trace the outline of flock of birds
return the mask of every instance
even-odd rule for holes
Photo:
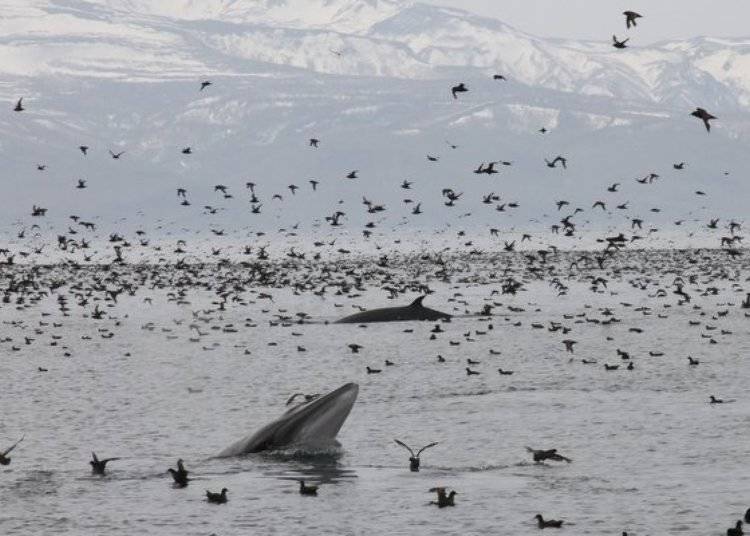
[[[57,237],[57,249],[68,256],[57,265],[15,266],[16,253],[25,259],[44,258],[44,245],[12,252],[10,248],[0,248],[6,267],[0,274],[2,305],[23,311],[42,306],[54,297],[60,316],[66,319],[77,307],[91,322],[111,322],[111,327],[98,328],[97,335],[103,340],[114,338],[120,322],[101,307],[116,308],[120,296],[141,297],[144,306],[165,295],[168,302],[189,307],[191,290],[213,293],[211,307],[191,313],[190,342],[200,343],[208,325],[225,333],[237,332],[236,326],[220,324],[221,313],[229,307],[269,304],[262,312],[271,316],[270,325],[290,328],[312,320],[308,312],[271,311],[274,288],[326,297],[356,299],[369,287],[384,289],[393,300],[409,292],[432,293],[431,282],[451,283],[467,261],[491,267],[476,280],[493,288],[480,311],[472,311],[458,291],[450,299],[459,311],[489,323],[482,329],[463,333],[463,340],[450,340],[450,346],[473,341],[493,330],[492,319],[524,310],[498,301],[498,295],[514,297],[529,285],[546,280],[559,298],[568,294],[572,284],[583,285],[596,296],[608,293],[610,284],[625,283],[656,301],[676,297],[678,306],[692,306],[690,325],[706,330],[700,337],[715,345],[720,337],[730,337],[732,332],[713,325],[728,316],[732,307],[750,310],[750,295],[740,282],[741,266],[734,273],[725,258],[735,262],[741,257],[742,223],[733,220],[726,222],[726,233],[720,237],[720,248],[728,257],[702,252],[680,252],[681,261],[667,253],[650,253],[668,268],[679,266],[686,272],[665,283],[666,268],[661,277],[638,274],[629,264],[633,258],[621,252],[627,245],[644,238],[635,233],[629,238],[622,233],[600,238],[601,251],[576,253],[559,251],[554,246],[516,254],[516,241],[506,241],[500,254],[471,250],[467,256],[421,252],[413,255],[383,254],[373,262],[371,258],[350,256],[350,251],[339,247],[340,260],[326,260],[319,252],[310,258],[292,248],[279,260],[270,258],[267,245],[247,244],[241,254],[248,257],[236,266],[221,255],[221,248],[213,247],[210,255],[219,259],[217,265],[179,261],[170,265],[165,255],[155,264],[129,264],[124,254],[138,246],[162,252],[162,246],[151,246],[145,231],[137,231],[135,241],[115,232],[105,238],[112,248],[112,256],[95,259],[91,244],[95,237],[83,238],[81,232],[96,232],[97,224],[91,219],[72,214],[73,227]],[[594,314],[566,315],[547,324],[534,321],[530,328],[568,337],[559,341],[565,352],[574,355],[578,341],[570,337],[574,323],[611,325],[620,321],[611,307],[601,307]],[[57,346],[65,331],[64,323],[41,321],[36,327],[19,320],[6,325],[23,333],[19,340],[7,335],[0,343],[13,353],[32,348],[37,340],[50,334],[50,346]],[[711,297],[719,293],[716,280],[731,282],[732,291],[747,296],[739,303],[725,303],[725,309],[712,313],[693,303],[693,296]],[[574,237],[578,227],[573,218],[584,209],[577,208],[551,227],[551,233]],[[556,450],[526,447],[535,463],[573,461]],[[419,472],[422,452],[439,444],[432,442],[416,450],[396,438],[395,443],[409,452],[409,470]],[[441,486],[432,488],[438,508],[455,507],[458,492]],[[186,487],[191,480],[182,458],[169,471],[176,487]],[[246,182],[251,213],[260,213],[264,205],[255,182]],[[498,175],[500,166],[512,166],[510,161],[481,162],[473,172],[478,175]],[[500,203],[500,197],[493,192],[483,195],[483,204],[494,205],[498,213],[518,207],[516,202]],[[92,451],[91,470],[96,475],[105,476],[107,464],[118,458],[100,458]],[[445,206],[451,207],[461,200],[463,193],[447,187],[441,191]],[[206,501],[220,505],[228,501],[228,488],[215,492],[206,490]],[[539,513],[534,517],[539,529],[563,527],[564,520],[546,519]],[[715,116],[699,106],[691,115],[702,121],[708,133]],[[568,157],[559,155],[543,159],[546,167],[568,169]],[[464,367],[467,376],[482,375],[481,360],[468,358]],[[345,211],[338,209],[324,219],[333,228],[344,226]],[[616,355],[629,371],[636,369],[629,351],[617,347]],[[384,205],[362,197],[368,215],[386,211]],[[23,437],[0,454],[0,465],[9,466],[11,453],[23,441]],[[180,205],[191,206],[188,189],[180,186],[175,192]],[[235,197],[228,186],[217,183],[212,190],[226,200]],[[316,496],[319,488],[299,480],[299,494]],[[640,14],[626,10],[626,29],[636,28]],[[470,90],[464,82],[450,88],[454,100]],[[30,216],[44,219],[49,209],[34,204]],[[728,536],[742,536],[742,519],[726,532]],[[179,239],[172,254],[186,255],[187,242]],[[422,204],[408,199],[412,216],[422,214]],[[644,219],[631,217],[630,230],[643,230]],[[596,200],[590,209],[607,211],[609,200]],[[650,173],[636,182],[647,185],[659,179],[658,174]],[[61,345],[63,357],[73,357],[72,342]],[[347,180],[359,180],[361,170],[352,170],[342,176]],[[711,218],[704,229],[719,230],[720,218]],[[625,49],[629,40],[613,37],[614,48]],[[437,324],[431,333],[432,340],[445,331],[445,324]],[[306,145],[317,150],[323,143],[320,138],[310,138]],[[314,243],[315,248],[334,247],[336,239]],[[567,199],[556,200],[557,213],[571,205]],[[656,310],[646,306],[635,309],[644,316],[652,316]],[[114,161],[127,155],[125,150],[108,151]],[[13,108],[18,114],[27,110],[21,97]],[[369,239],[376,224],[370,221],[362,232]],[[365,347],[357,342],[346,344],[353,354]],[[710,394],[709,404],[733,402]],[[605,371],[618,371],[620,364],[602,363]],[[75,189],[88,189],[87,179],[78,179]],[[618,192],[621,184],[616,182],[607,187],[608,194]],[[77,149],[85,158],[92,148],[81,144]],[[206,213],[215,214],[222,208],[205,204]],[[367,365],[366,374],[379,374],[384,370]],[[404,180],[399,187],[405,191],[412,189],[412,181]],[[579,360],[582,365],[597,364],[597,360],[590,357]],[[700,360],[686,355],[690,367],[699,366]],[[499,376],[511,376],[515,371],[497,368]],[[200,84],[200,93],[214,84],[208,79]],[[194,155],[193,146],[183,147],[181,155]],[[292,183],[287,188],[293,196],[302,188]],[[309,189],[316,193],[320,182],[312,178]],[[224,236],[224,229],[210,229],[215,238]],[[615,210],[628,211],[628,202],[617,204]],[[16,234],[19,240],[26,239],[26,226]],[[524,233],[519,243],[531,242],[532,236]],[[508,328],[522,325],[505,317]],[[686,162],[677,162],[672,169],[683,170]],[[439,162],[439,156],[427,155],[428,162]],[[38,366],[38,373],[49,373],[48,367]],[[257,327],[257,323],[249,320],[244,327]],[[493,80],[505,80],[505,75],[495,74]],[[155,325],[144,325],[143,330],[154,331]],[[499,229],[491,228],[491,236],[499,236]],[[172,285],[178,273],[181,285]],[[284,200],[279,192],[271,200]],[[445,364],[446,359],[438,354],[437,361]],[[664,355],[655,349],[650,357]],[[40,227],[35,223],[30,230],[38,232]],[[743,518],[750,523],[750,509]],[[300,343],[295,351],[307,351]],[[42,173],[47,164],[36,165]],[[72,256],[81,251],[83,259]]]

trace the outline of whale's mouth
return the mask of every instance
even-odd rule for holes
[[[354,383],[349,383],[327,394],[309,401],[303,402],[286,411],[280,418],[270,423],[251,435],[235,443],[222,451],[218,456],[224,457],[271,450],[294,448],[295,450],[312,452],[329,451],[338,447],[335,438],[350,412],[357,398],[359,387]]]

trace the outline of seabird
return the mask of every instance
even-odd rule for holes
[[[0,453],[0,465],[6,466],[10,464],[11,460],[8,456],[16,447],[19,444],[25,439],[25,435],[11,446],[7,449],[4,452]]]
[[[299,494],[304,495],[317,496],[318,486],[310,486],[306,485],[304,480],[299,480],[300,487],[299,488]]]
[[[410,447],[398,439],[393,439],[397,444],[408,450],[411,455],[409,459],[410,463],[410,471],[415,472],[419,472],[420,464],[420,454],[425,450],[434,446],[438,444],[438,442],[434,442],[427,445],[418,450],[416,454],[414,452]]]
[[[713,119],[719,119],[702,108],[698,107],[696,110],[691,113],[691,116],[701,119],[703,121],[706,128],[707,132],[710,132],[710,125],[709,121]]]
[[[643,16],[636,12],[632,11],[626,11],[622,13],[626,18],[626,25],[627,29],[630,29],[631,25],[635,27],[637,26],[636,19],[641,18]]]
[[[228,488],[222,488],[221,492],[217,493],[206,490],[207,501],[211,503],[218,504],[223,504],[228,501],[227,496]]]
[[[107,463],[111,461],[115,461],[121,459],[116,457],[114,458],[109,458],[100,460],[93,451],[92,454],[92,460],[89,462],[92,468],[93,474],[100,475],[104,476]]]

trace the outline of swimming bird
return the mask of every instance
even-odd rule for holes
[[[626,11],[622,13],[626,18],[626,25],[627,29],[630,29],[631,25],[635,27],[637,26],[636,19],[641,18],[643,16],[636,12],[632,11]]]
[[[572,463],[572,460],[557,453],[557,449],[539,450],[533,449],[527,446],[525,447],[528,452],[533,454],[533,460],[538,463],[542,463],[546,460],[560,461],[564,461],[568,463]]]
[[[11,460],[8,456],[16,447],[19,444],[25,439],[25,435],[11,446],[7,449],[4,452],[0,453],[0,465],[6,466],[10,464]]]
[[[299,480],[300,487],[299,488],[299,492],[301,495],[316,496],[318,490],[318,486],[310,485],[306,485],[304,480]]]
[[[92,450],[92,460],[89,462],[92,468],[92,473],[103,476],[105,473],[106,466],[108,462],[113,461],[119,460],[121,458],[109,458],[100,460]]]
[[[411,455],[409,459],[410,463],[410,471],[415,472],[419,472],[420,464],[420,454],[425,450],[434,446],[438,444],[438,442],[434,442],[427,445],[418,450],[416,454],[414,452],[410,447],[398,439],[393,439],[397,444],[408,450]]]
[[[540,513],[535,516],[537,520],[538,527],[541,529],[548,528],[561,528],[564,522],[563,520],[545,520]]]
[[[702,108],[698,107],[696,110],[691,113],[691,116],[701,119],[703,121],[706,128],[707,132],[710,132],[710,125],[709,121],[713,119],[719,119]]]
[[[737,520],[735,527],[727,529],[727,536],[743,536],[744,533],[742,527],[742,522],[741,520]]]
[[[431,501],[430,504],[436,505],[440,508],[451,506],[455,506],[454,498],[457,492],[453,490],[448,494],[446,494],[446,487],[435,487],[429,489],[429,492],[436,492],[438,501]]]
[[[178,458],[177,465],[177,469],[171,468],[167,470],[172,476],[175,483],[178,487],[186,487],[189,482],[188,474],[190,473],[184,468],[183,460]]]
[[[218,504],[225,504],[228,500],[227,496],[228,488],[222,488],[221,492],[217,493],[206,490],[207,501],[211,503]]]
[[[611,45],[615,48],[622,49],[628,48],[626,44],[629,40],[629,38],[626,38],[626,39],[622,41],[618,41],[616,35],[612,35],[613,41],[613,45]]]
[[[457,94],[459,93],[468,92],[468,87],[467,89],[464,83],[459,83],[458,85],[454,86],[451,88],[451,92],[453,96],[454,99],[457,99]]]

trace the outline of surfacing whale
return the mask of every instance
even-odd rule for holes
[[[217,457],[226,457],[277,449],[294,445],[323,446],[332,442],[348,416],[357,397],[359,389],[357,383],[348,383],[329,393],[299,404],[286,411],[281,417],[266,425],[251,435],[244,438],[231,445],[219,453]]]
[[[422,302],[426,296],[420,296],[407,306],[375,309],[354,314],[343,318],[336,321],[336,323],[360,323],[383,322],[402,321],[421,320],[419,321],[428,320],[432,321],[442,319],[450,319],[452,315],[422,306]]]

